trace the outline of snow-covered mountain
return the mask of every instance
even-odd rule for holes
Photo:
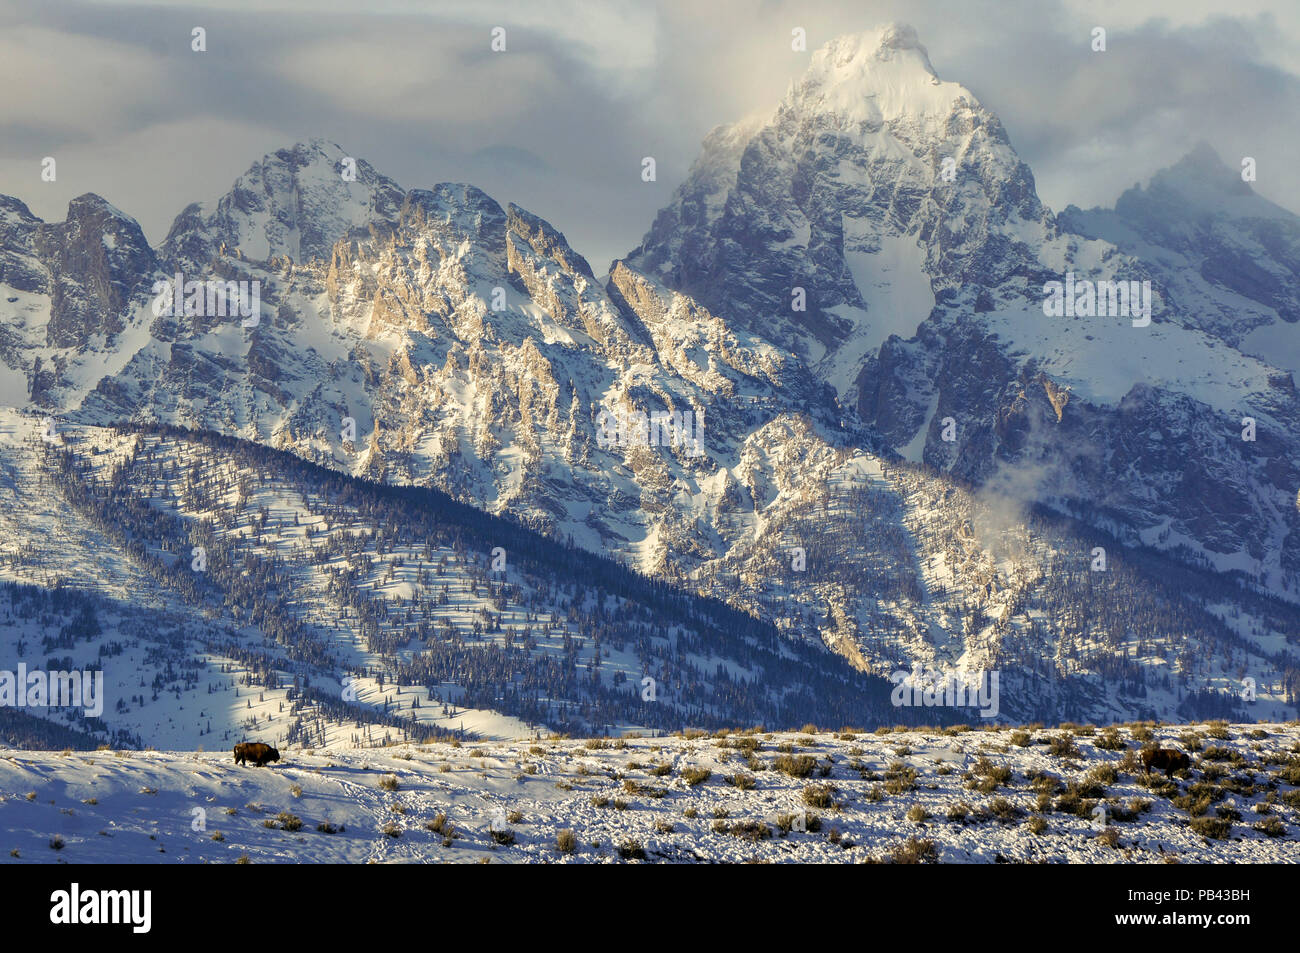
[[[365,160],[345,155],[338,146],[320,139],[275,152],[250,168],[210,210],[201,203],[191,204],[177,217],[160,251],[172,263],[204,269],[226,246],[260,262],[280,257],[299,262],[330,258],[334,244],[356,228],[364,229],[374,222],[395,222],[405,193],[395,182],[375,171]]]
[[[912,28],[896,24],[877,33],[841,36],[813,55],[810,67],[768,118],[713,131],[688,177],[627,261],[801,355],[847,399],[856,394],[863,363],[891,333],[910,338],[934,308],[936,298],[976,284],[992,287],[1033,268],[1033,248],[1052,234],[1050,215],[1038,200],[1030,170],[1016,156],[999,121],[962,86],[939,80]],[[943,179],[944,160],[953,160],[955,180]]]
[[[1300,600],[1300,407],[1295,390],[1298,217],[1256,196],[1239,174],[1202,149],[1121,200],[1115,211],[1051,215],[996,117],[961,86],[939,80],[911,29],[895,26],[873,34],[838,38],[822,49],[770,118],[718,130],[628,263],[794,351],[899,453],[974,484],[1012,504],[1044,503],[1116,535],[1127,545],[1150,545],[1234,573],[1290,601]],[[1120,310],[1119,292],[1097,282],[1138,282],[1151,317]],[[1051,316],[1050,282],[1078,287],[1079,299]]]
[[[1255,679],[1257,714],[1280,715],[1294,708],[1298,678],[1296,399],[1289,372],[1228,327],[1232,298],[1253,289],[1254,328],[1286,336],[1294,283],[1292,219],[1232,186],[1195,229],[1126,201],[1116,213],[1050,213],[996,118],[962,87],[938,79],[913,31],[898,26],[830,43],[769,119],[719,130],[642,245],[601,279],[552,224],[464,183],[405,190],[338,146],[316,140],[263,157],[214,205],[186,208],[159,249],[150,249],[131,220],[92,195],[74,201],[65,224],[42,224],[17,199],[0,199],[0,383],[5,401],[71,428],[171,424],[223,433],[380,483],[438,488],[460,501],[758,616],[792,639],[876,675],[919,664],[958,674],[1003,671],[1003,717],[1097,719],[1236,713],[1242,678]],[[1136,327],[1130,317],[1046,316],[1044,284],[1065,279],[1150,281],[1155,291],[1151,324]],[[1215,278],[1220,253],[1201,282],[1174,281],[1199,234],[1259,262],[1253,281]],[[157,288],[181,280],[220,283],[171,314]],[[59,561],[27,543],[40,528],[25,515],[14,567]],[[1179,302],[1220,295],[1214,314]],[[1255,441],[1240,440],[1244,415],[1256,418]],[[155,500],[154,482],[134,493]]]
[[[1296,375],[1300,369],[1300,217],[1259,196],[1241,176],[1241,170],[1228,167],[1208,144],[1202,143],[1174,166],[1155,175],[1145,189],[1139,186],[1122,194],[1113,210],[1094,209],[1086,213],[1071,205],[1060,214],[1063,229],[1089,238],[1102,240],[1157,267],[1166,298],[1184,321],[1228,342],[1234,349]]]
[[[87,194],[70,201],[66,221],[55,224],[41,222],[17,199],[0,196],[0,281],[4,293],[0,303],[0,398],[9,406],[65,407],[107,375],[115,372],[149,335],[144,310],[159,261],[136,222],[97,195]]]
[[[840,723],[886,719],[890,686],[821,647],[784,641],[771,624],[644,576],[427,489],[371,484],[249,442],[170,428],[132,432],[73,427],[52,438],[32,419],[4,411],[0,416],[0,467],[12,505],[1,518],[6,585],[0,586],[0,621],[8,673],[21,661],[31,670],[103,672],[98,707],[19,708],[14,716],[47,715],[62,729],[108,740],[175,747],[226,746],[247,736],[279,744],[352,744],[470,732],[473,736],[520,737],[535,729],[585,732],[737,723],[801,723],[818,714]],[[40,725],[0,722],[2,737],[41,735]]]

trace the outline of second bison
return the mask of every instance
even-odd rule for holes
[[[1153,748],[1143,751],[1141,757],[1145,769],[1149,774],[1153,768],[1166,770],[1167,777],[1171,777],[1175,770],[1190,769],[1190,759],[1187,754],[1176,749]]]
[[[240,743],[234,746],[234,757],[237,764],[243,764],[250,760],[257,766],[263,766],[270,762],[278,762],[280,758],[278,750],[264,743]]]

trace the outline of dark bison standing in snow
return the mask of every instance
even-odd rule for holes
[[[1167,777],[1171,777],[1174,770],[1190,769],[1190,757],[1185,753],[1175,749],[1152,748],[1143,751],[1141,757],[1145,769],[1149,774],[1153,768],[1166,770]]]
[[[264,743],[240,743],[234,746],[234,757],[237,764],[243,764],[250,760],[257,766],[263,766],[270,762],[278,762],[280,758],[278,750]]]

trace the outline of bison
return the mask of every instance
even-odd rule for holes
[[[264,743],[239,743],[234,746],[234,757],[237,764],[243,764],[250,760],[257,766],[263,766],[270,762],[278,762],[280,758],[278,750]]]
[[[1187,754],[1176,749],[1157,748],[1148,749],[1143,751],[1141,757],[1145,769],[1149,774],[1152,769],[1165,769],[1168,777],[1172,776],[1173,771],[1190,768],[1190,759]]]

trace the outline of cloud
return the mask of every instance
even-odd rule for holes
[[[1280,28],[1271,16],[1248,19],[1217,16],[1189,26],[1154,18],[1129,26],[1123,19],[1107,28],[1107,51],[1094,53],[1089,43],[1091,24],[1106,17],[1067,17],[1045,23],[1027,19],[1007,27],[1002,42],[1021,53],[990,69],[986,64],[988,48],[970,45],[958,50],[950,69],[1002,118],[1020,155],[1033,168],[1041,197],[1052,207],[1112,205],[1121,191],[1179,160],[1200,139],[1207,139],[1231,165],[1242,155],[1253,155],[1273,172],[1255,185],[1262,193],[1294,211],[1300,211],[1300,170],[1284,158],[1300,150],[1300,129],[1277,118],[1300,112],[1300,79],[1264,55],[1265,39]]]
[[[1300,189],[1300,132],[1290,120],[1300,112],[1300,8],[1263,0],[1243,0],[1228,18],[1206,0],[1134,4],[1122,0],[998,0],[781,2],[666,0],[560,0],[528,6],[501,0],[375,0],[364,5],[318,0],[228,0],[217,7],[198,2],[104,3],[56,0],[33,6],[0,0],[0,81],[23,92],[0,101],[0,193],[17,194],[44,215],[71,195],[103,187],[155,237],[188,202],[220,193],[261,154],[313,135],[332,139],[410,188],[449,180],[472,181],[503,202],[514,201],[551,220],[599,270],[634,247],[697,155],[700,141],[714,126],[772,110],[817,47],[837,35],[900,20],[914,24],[940,76],[963,83],[1003,120],[1050,206],[1112,204],[1122,190],[1178,160],[1198,138],[1207,138],[1227,161],[1250,154],[1258,161],[1260,193],[1295,210]],[[43,188],[37,176],[41,156],[61,157],[58,187]],[[1108,52],[1096,55],[1088,48],[1093,25],[1108,27]],[[189,51],[190,28],[208,29],[208,53]],[[507,29],[507,53],[490,53],[490,28]],[[658,182],[640,181],[641,157],[657,160]],[[789,36],[796,26],[807,32],[809,52],[792,51]]]
[[[282,131],[257,125],[205,118],[186,121],[164,122],[110,137],[70,143],[53,150],[59,175],[53,184],[39,181],[40,165],[28,158],[0,158],[0,193],[19,195],[36,215],[48,221],[62,221],[69,200],[90,191],[100,195],[139,221],[150,243],[161,243],[178,211],[191,201],[211,201],[223,194],[254,159],[284,145]],[[236,168],[210,160],[214,138],[233,155],[242,156]],[[166,202],[148,201],[148,196],[165,196]]]
[[[373,120],[511,126],[539,102],[558,96],[564,84],[556,77],[554,59],[534,51],[491,53],[486,32],[480,37],[478,48],[470,46],[462,30],[454,35],[406,32],[395,36],[385,28],[373,27],[342,37],[328,37],[288,51],[276,63],[281,79],[325,98],[334,110],[364,114]]]
[[[131,46],[109,38],[70,34],[32,24],[0,28],[0,87],[7,91],[0,99],[0,127],[21,126],[40,131],[52,142],[87,140],[109,135],[126,102],[145,106],[162,103],[166,98],[161,65]],[[12,138],[0,136],[0,148],[8,152],[12,147]]]

